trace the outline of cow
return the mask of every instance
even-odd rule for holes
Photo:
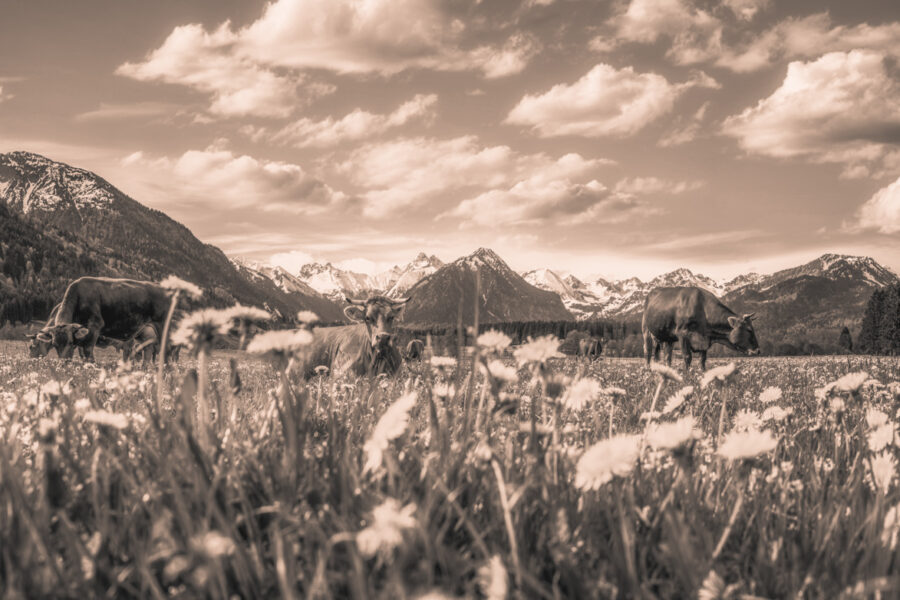
[[[592,336],[593,337],[585,337],[578,340],[578,353],[580,357],[587,357],[592,361],[600,356],[602,352],[602,343],[600,339]]]
[[[302,375],[305,379],[313,378],[317,366],[327,366],[331,374],[338,376],[350,373],[361,376],[368,376],[381,374],[394,375],[401,365],[401,355],[392,343],[394,323],[409,299],[395,300],[375,295],[362,302],[346,298],[349,305],[344,310],[344,315],[355,324],[332,327],[313,328],[314,339],[303,354]]]
[[[754,313],[739,316],[727,307],[712,293],[697,287],[654,288],[645,299],[642,326],[645,358],[649,366],[652,356],[659,360],[660,348],[664,343],[667,347],[667,364],[671,365],[672,351],[675,341],[679,342],[686,371],[690,368],[693,352],[699,352],[701,369],[705,371],[708,348],[715,342],[749,355],[759,354],[759,348],[753,325]]]
[[[408,361],[416,361],[421,359],[424,354],[424,344],[422,340],[418,339],[413,339],[407,344],[404,355],[404,359]]]
[[[145,324],[149,322],[161,331],[171,300],[169,292],[164,288],[152,282],[100,277],[82,277],[69,284],[52,325],[48,322],[47,332],[60,358],[70,358],[76,346],[81,346],[86,360],[93,360],[93,350],[102,333],[105,337],[122,340],[128,339]]]
[[[42,328],[36,333],[26,334],[26,337],[29,341],[27,348],[30,358],[42,358],[48,355],[50,351],[54,348],[52,332],[56,316],[62,304],[58,303],[53,308],[46,322],[34,321],[32,325],[38,325]],[[75,344],[80,355],[84,357],[83,341],[80,341]],[[80,327],[71,324],[70,328],[72,333]]]

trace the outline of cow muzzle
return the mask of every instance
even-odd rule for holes
[[[377,348],[380,347],[385,347],[389,345],[392,336],[388,333],[379,333],[374,336],[374,340],[373,347]]]
[[[747,354],[750,356],[755,356],[760,354],[760,350],[758,348],[756,349],[747,350]]]

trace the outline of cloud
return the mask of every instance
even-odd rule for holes
[[[3,102],[12,98],[14,96],[8,92],[4,92],[4,90],[3,86],[0,86],[0,102]]]
[[[646,248],[656,251],[669,251],[700,248],[723,244],[729,245],[753,239],[764,237],[766,233],[760,230],[731,230],[725,231],[691,235],[681,235],[669,240],[650,244]]]
[[[892,183],[876,192],[872,197],[859,208],[856,215],[856,222],[850,229],[874,230],[886,234],[893,234],[900,233],[900,177]]]
[[[135,119],[148,119],[156,117],[169,116],[175,114],[184,113],[183,107],[177,104],[162,102],[138,102],[134,103],[103,103],[96,109],[77,114],[73,119],[78,122],[107,121]]]
[[[505,123],[528,126],[541,137],[568,135],[595,137],[632,135],[651,122],[672,111],[676,100],[690,87],[718,87],[717,83],[703,73],[684,83],[672,84],[663,76],[653,73],[636,73],[631,66],[620,69],[602,63],[597,65],[573,84],[557,84],[543,94],[524,96],[507,116]]]
[[[674,118],[674,127],[657,142],[660,147],[668,147],[680,145],[691,142],[699,136],[702,124],[709,106],[710,102],[706,102],[692,115],[679,115]]]
[[[115,73],[141,81],[184,85],[212,96],[209,112],[216,117],[258,116],[263,117],[285,117],[303,104],[334,91],[333,85],[311,81],[307,72],[319,69],[342,74],[376,74],[389,76],[408,69],[428,69],[440,71],[480,71],[485,78],[503,77],[522,71],[539,49],[533,37],[517,32],[498,44],[471,45],[463,40],[468,25],[449,16],[440,0],[277,0],[268,4],[260,18],[243,28],[234,29],[228,20],[212,31],[197,23],[177,26],[163,43],[139,62],[125,62]]]
[[[767,9],[771,4],[771,0],[724,0],[724,4],[738,17],[743,20],[750,21],[759,13]]]
[[[266,138],[275,143],[299,148],[310,147],[333,147],[345,142],[358,141],[376,136],[394,128],[399,127],[415,119],[424,119],[433,116],[433,109],[438,97],[434,94],[428,95],[420,94],[388,114],[377,114],[357,109],[337,120],[330,117],[317,121],[305,118],[295,121],[272,133],[267,130],[258,131],[254,135],[254,139]]]
[[[742,149],[750,153],[778,157],[805,157],[815,162],[844,163],[849,170],[848,175],[865,176],[871,167],[890,156],[891,146],[900,143],[900,85],[887,69],[885,58],[880,54],[868,51],[831,52],[812,62],[792,62],[780,87],[768,97],[737,115],[731,116],[724,121],[723,132],[737,140]]]
[[[702,181],[672,181],[655,177],[637,177],[621,179],[615,186],[615,190],[622,194],[642,195],[671,194],[680,194],[702,188],[706,183]]]
[[[310,263],[315,262],[312,255],[302,251],[296,250],[291,250],[293,251],[277,253],[270,257],[269,263],[275,266],[279,266],[285,269],[289,272],[295,274],[299,272],[301,267]]]
[[[231,209],[251,207],[265,211],[280,211],[298,214],[316,214],[338,205],[347,200],[345,195],[305,172],[299,165],[259,159],[246,155],[237,155],[226,149],[212,146],[204,150],[190,150],[173,160],[167,157],[150,158],[138,151],[123,159],[122,166],[130,169],[156,188],[164,203],[195,204]]]

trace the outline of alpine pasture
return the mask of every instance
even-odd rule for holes
[[[406,363],[396,377],[332,379],[323,373],[305,383],[292,372],[292,355],[304,352],[302,339],[261,338],[246,351],[208,351],[216,330],[197,326],[193,353],[161,371],[119,364],[110,350],[99,351],[96,363],[27,358],[24,342],[1,342],[0,351],[0,585],[3,597],[420,598],[829,598],[900,594],[897,547],[900,536],[900,494],[896,474],[900,365],[897,358],[863,356],[714,359],[707,373],[649,369],[638,359],[587,360],[557,355],[558,341],[546,337],[512,349],[503,334],[483,334],[467,354]]]

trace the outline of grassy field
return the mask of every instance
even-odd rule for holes
[[[166,371],[160,391],[156,369],[129,369],[101,350],[96,365],[26,357],[24,343],[0,342],[0,595],[4,598],[56,597],[433,598],[812,598],[900,596],[897,542],[900,535],[900,495],[896,474],[900,365],[897,358],[845,357],[735,359],[711,361],[711,380],[694,371],[680,383],[636,360],[553,358],[549,344],[502,351],[483,344],[462,366],[448,360],[407,364],[396,378],[297,381],[276,349],[262,357],[234,351],[183,361]]]

